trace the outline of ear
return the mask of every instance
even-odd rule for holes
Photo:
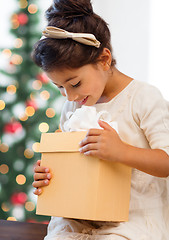
[[[104,71],[108,71],[110,69],[112,60],[112,56],[110,50],[108,48],[104,48],[100,56],[99,57],[99,62],[102,66]]]

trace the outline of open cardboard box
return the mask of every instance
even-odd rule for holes
[[[52,174],[52,178],[49,185],[43,188],[43,193],[38,197],[37,208],[36,214],[43,215],[91,220],[106,221],[127,221],[129,212],[130,191],[131,177],[131,168],[118,163],[114,163],[95,158],[93,157],[85,156],[79,152],[79,142],[86,136],[86,131],[82,131],[78,132],[69,132],[47,133],[43,133],[41,137],[40,150],[42,154],[42,159],[41,164],[49,168]]]

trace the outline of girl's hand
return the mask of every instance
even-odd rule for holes
[[[103,121],[99,120],[99,125],[104,129],[90,129],[87,134],[85,138],[80,142],[80,152],[85,154],[85,155],[97,157],[101,159],[107,160],[110,161],[116,161],[120,162],[124,160],[125,153],[126,149],[126,144],[122,141],[117,133],[110,125]]]
[[[38,160],[34,168],[34,182],[32,184],[33,187],[35,187],[34,193],[35,195],[39,195],[43,192],[42,191],[41,187],[47,186],[48,185],[51,178],[51,173],[50,175],[49,169],[42,166],[40,166],[41,160]]]

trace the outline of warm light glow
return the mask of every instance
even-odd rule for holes
[[[22,121],[27,121],[28,120],[28,116],[24,114],[23,113],[20,117],[19,115],[19,119]]]
[[[3,110],[5,107],[5,102],[2,100],[0,100],[0,110]]]
[[[34,153],[31,149],[27,148],[24,152],[24,156],[29,159],[31,159],[34,155]]]
[[[34,4],[30,4],[28,8],[28,12],[31,14],[35,14],[38,10],[37,6]]]
[[[14,43],[14,46],[17,48],[21,48],[23,46],[23,42],[22,39],[18,38],[17,38]]]
[[[20,8],[26,8],[28,6],[28,2],[25,0],[20,0],[19,5],[20,3]]]
[[[45,90],[40,93],[40,97],[45,100],[48,100],[50,97],[50,93],[47,91]]]
[[[17,184],[21,185],[25,184],[26,180],[26,177],[24,175],[20,174],[16,177],[16,180]]]
[[[35,110],[32,106],[28,106],[27,108],[26,106],[25,112],[28,117],[30,117],[34,115],[35,114]]]
[[[35,152],[39,152],[40,144],[39,142],[35,142],[32,146],[33,151]]]
[[[15,217],[8,217],[7,220],[10,221],[17,221]]]
[[[6,164],[2,164],[1,166],[0,164],[0,173],[5,174],[7,174],[9,170],[9,168]]]
[[[42,87],[42,82],[40,80],[36,80],[32,83],[32,87],[36,90],[40,90]]]
[[[55,110],[53,108],[49,108],[46,110],[46,114],[48,118],[53,118],[55,115]]]
[[[7,58],[11,57],[12,53],[10,49],[4,49],[2,52]]]
[[[16,93],[16,86],[14,85],[9,85],[7,88],[8,95],[9,94],[11,94],[12,95]]]
[[[13,54],[13,56],[11,58],[11,63],[16,65],[20,65],[23,61],[23,60],[22,56],[21,56],[17,54]]]
[[[11,17],[12,27],[13,29],[17,29],[19,26],[20,25],[18,19],[18,15],[17,14],[13,14],[12,19]]]
[[[39,125],[39,128],[40,132],[48,132],[49,128],[49,125],[47,123],[43,122]]]
[[[4,153],[8,152],[9,148],[9,146],[7,144],[3,143],[0,145],[0,151]]]
[[[35,208],[35,204],[32,202],[26,202],[25,205],[25,209],[28,211],[33,211]]]
[[[9,207],[6,203],[2,203],[1,207],[4,212],[7,212],[11,209]]]
[[[32,94],[31,92],[30,97],[30,99],[34,101],[36,99],[33,92]]]

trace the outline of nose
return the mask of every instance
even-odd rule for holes
[[[64,91],[66,96],[69,102],[70,101],[76,101],[74,100],[78,99],[78,95],[74,93],[72,92],[74,91],[68,90],[64,89],[66,90]]]

